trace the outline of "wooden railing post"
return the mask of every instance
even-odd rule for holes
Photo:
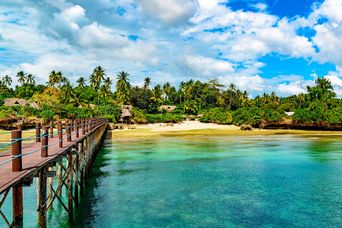
[[[75,122],[76,130],[75,128],[76,132],[76,138],[79,138],[79,122],[77,119]]]
[[[48,140],[49,136],[48,133],[48,129],[47,127],[43,127],[43,133],[41,143],[41,157],[47,157],[48,155]]]
[[[69,121],[68,121],[66,125],[67,130],[66,128],[67,136],[67,142],[71,142],[72,141],[71,134],[71,125]]]
[[[22,153],[22,139],[21,141],[22,135],[22,131],[20,130],[14,130],[11,132],[12,144],[12,155],[13,157],[18,156],[12,160],[12,170],[13,172],[17,172],[22,171],[22,157],[20,156]]]
[[[58,136],[59,144],[59,148],[62,148],[63,146],[63,134],[62,125],[61,121],[59,121],[57,122],[58,126],[57,125],[58,129]]]
[[[13,216],[13,220],[12,227],[23,227],[23,198],[22,185],[23,184],[19,183],[12,187],[12,200]],[[12,142],[12,156],[17,158],[12,159],[12,171],[14,172],[18,172],[22,171],[22,157],[20,156],[22,153],[22,140],[21,142],[22,135],[22,131],[20,130],[14,130],[11,132]]]
[[[81,122],[82,131],[82,135],[85,135],[85,121],[83,118]]]
[[[36,142],[40,142],[41,140],[40,136],[41,134],[41,124],[40,123],[36,123]]]

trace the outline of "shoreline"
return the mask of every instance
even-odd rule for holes
[[[287,135],[314,136],[342,136],[342,131],[329,131],[307,130],[285,129],[263,129],[255,128],[251,131],[244,131],[240,130],[240,127],[233,125],[221,125],[209,123],[202,123],[198,121],[184,121],[184,122],[177,124],[172,125],[163,123],[158,124],[136,125],[130,125],[130,129],[126,129],[118,130],[119,129],[110,130],[110,138],[117,140],[152,137],[188,136],[196,135],[211,136],[262,136]]]

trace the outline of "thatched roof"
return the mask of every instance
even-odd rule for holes
[[[28,102],[28,101],[24,99],[14,98],[6,98],[8,99],[4,99],[4,106],[10,106],[8,107],[15,106],[30,106],[36,109],[39,109],[40,108],[38,104],[34,102]]]
[[[122,108],[123,110],[126,109],[131,111],[133,108],[133,106],[131,105],[123,105]]]
[[[133,115],[131,114],[129,109],[123,109],[121,115],[122,118],[129,117],[131,117]]]
[[[163,111],[164,110],[168,112],[173,112],[177,107],[174,105],[161,105],[159,108],[160,111]]]

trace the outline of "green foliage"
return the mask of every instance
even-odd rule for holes
[[[111,104],[107,104],[105,105],[100,105],[95,107],[94,112],[94,117],[98,117],[105,118],[114,123],[117,123],[118,120],[121,112],[119,106]]]
[[[203,122],[208,123],[227,124],[231,124],[233,120],[233,117],[231,112],[226,110],[222,108],[212,108],[214,109],[205,110],[204,113],[203,117],[200,118],[200,121]]]
[[[48,106],[43,106],[40,113],[42,118],[43,118],[44,122],[51,121],[54,119],[55,114],[53,110]]]
[[[13,113],[13,112],[14,111],[9,108],[5,107],[1,107],[0,110],[0,119],[6,118],[10,118]]]
[[[146,116],[149,123],[177,123],[182,121],[183,120],[183,116],[178,114],[166,113],[162,113],[164,114],[147,114]]]
[[[262,119],[260,108],[259,108],[255,106],[251,106],[251,107],[240,108],[233,112],[233,123],[237,125],[248,124],[255,126],[261,123]]]
[[[133,118],[134,122],[135,123],[142,124],[146,124],[148,122],[147,119],[146,115],[144,111],[138,108],[133,108],[132,113]]]

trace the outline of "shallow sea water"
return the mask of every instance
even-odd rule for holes
[[[230,137],[187,136],[185,137],[167,137],[121,141],[107,140],[99,153],[94,166],[94,173],[86,190],[86,195],[82,199],[80,208],[75,211],[75,223],[68,224],[67,215],[57,202],[53,210],[48,213],[49,227],[253,227],[342,227],[342,137],[265,136],[243,137]],[[25,194],[25,213],[32,213],[30,218],[25,217],[25,227],[35,227],[34,188],[30,187]]]

